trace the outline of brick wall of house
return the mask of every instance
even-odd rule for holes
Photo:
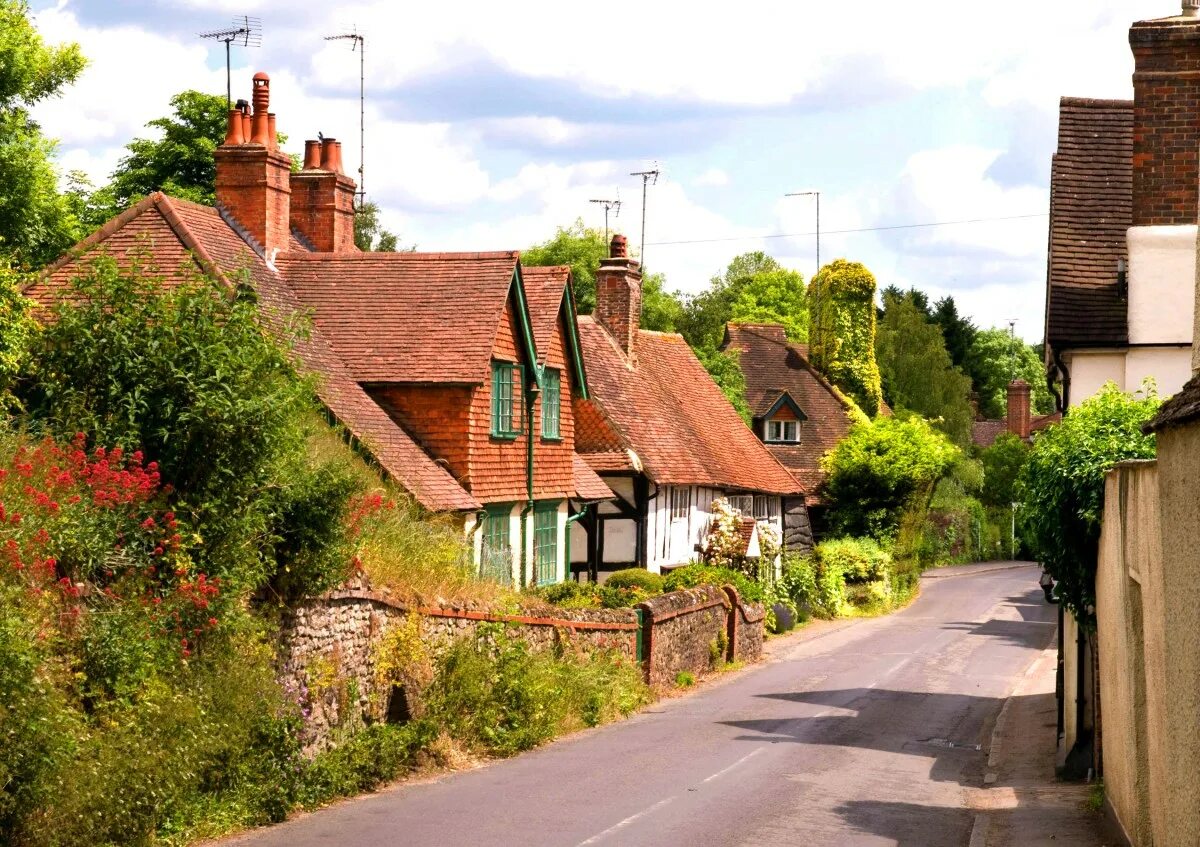
[[[470,450],[468,438],[473,389],[468,386],[440,385],[389,385],[368,387],[368,393],[394,420],[420,443],[423,448],[438,460],[444,462],[452,475],[469,490],[469,466]]]

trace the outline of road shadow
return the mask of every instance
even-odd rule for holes
[[[953,630],[966,632],[970,634],[998,638],[1011,645],[1034,650],[1044,649],[1048,645],[1053,633],[1053,621],[1011,620],[990,619],[984,622],[955,622],[944,624],[939,628],[946,630]]]
[[[833,809],[850,826],[857,832],[894,839],[898,847],[961,847],[973,824],[973,814],[965,808],[923,805],[913,803],[851,800],[841,803]]]

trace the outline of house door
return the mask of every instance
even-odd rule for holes
[[[669,548],[666,553],[666,564],[673,564],[690,559],[690,535],[691,487],[672,487],[670,502]]]

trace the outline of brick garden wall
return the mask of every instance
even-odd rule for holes
[[[414,607],[397,601],[385,593],[356,588],[335,591],[288,610],[280,622],[280,681],[309,708],[310,749],[321,749],[335,739],[337,727],[386,718],[393,698],[390,682],[383,685],[376,679],[377,645],[396,627],[406,627],[419,638],[419,650],[429,664],[455,641],[473,635],[481,622],[501,622],[521,629],[520,636],[535,649],[548,649],[565,642],[590,650],[615,650],[634,660],[637,656],[639,629],[645,644],[644,672],[651,686],[670,687],[681,671],[702,675],[722,660],[756,661],[762,653],[764,611],[761,606],[743,603],[730,586],[723,590],[707,586],[654,597],[634,609],[556,609],[549,615],[500,615],[470,604],[448,607]],[[405,708],[414,708],[418,692],[404,690]],[[720,650],[714,661],[713,644]]]

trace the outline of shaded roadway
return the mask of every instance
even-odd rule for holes
[[[688,697],[662,702],[624,722],[580,734],[516,758],[425,783],[406,784],[226,842],[251,847],[419,845],[897,845],[965,847],[973,826],[972,794],[982,786],[991,729],[1006,696],[1054,634],[1055,608],[1043,602],[1036,567],[982,568],[978,566],[926,576],[919,600],[897,614],[822,632],[775,650],[773,661]]]

